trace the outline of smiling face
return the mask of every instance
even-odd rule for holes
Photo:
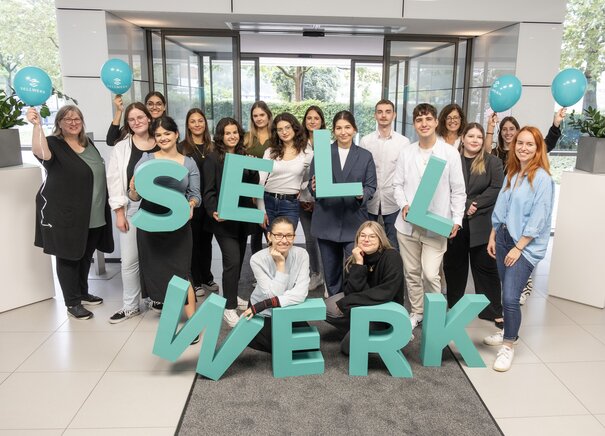
[[[364,227],[360,232],[357,241],[357,246],[359,246],[365,254],[372,254],[380,249],[380,241],[378,236],[374,230],[370,227]]]
[[[289,144],[293,141],[295,134],[294,130],[291,124],[287,121],[279,121],[276,125],[276,129],[279,139],[285,144]]]
[[[461,118],[460,114],[458,110],[454,109],[447,115],[446,120],[446,127],[449,132],[457,133],[460,128],[461,124]]]
[[[467,157],[473,157],[477,155],[482,149],[483,145],[483,135],[478,128],[470,128],[462,138],[464,150],[464,155]]]
[[[150,113],[153,119],[159,118],[164,114],[165,110],[165,106],[161,99],[153,94],[146,102],[146,106]]]
[[[80,116],[77,112],[73,111],[67,111],[63,119],[61,119],[60,124],[61,131],[64,136],[75,136],[79,135],[82,130],[83,122]]]
[[[309,110],[305,118],[305,124],[307,129],[312,132],[312,131],[317,130],[321,128],[322,121],[320,115],[314,110]]]
[[[225,126],[223,138],[223,143],[225,146],[227,152],[232,152],[240,141],[240,137],[238,127],[233,124]]]
[[[508,121],[503,124],[501,131],[501,134],[505,144],[509,147],[513,139],[517,132],[517,128],[516,127],[512,122]]]
[[[515,145],[515,155],[519,160],[522,169],[526,167],[529,162],[535,157],[537,151],[537,147],[535,139],[531,133],[527,131],[522,131],[517,137]]]
[[[356,131],[352,124],[348,121],[344,119],[338,119],[335,124],[333,132],[340,147],[347,148],[351,146],[353,138],[356,133]]]
[[[188,119],[187,126],[193,136],[202,137],[205,132],[206,128],[206,123],[203,116],[198,113],[193,113]]]
[[[424,115],[418,115],[414,120],[414,126],[417,133],[420,139],[427,139],[434,135],[438,122],[436,118],[431,114],[429,113]]]
[[[396,114],[393,108],[390,104],[381,104],[376,107],[375,112],[375,118],[379,127],[384,128],[389,128],[392,124]]]
[[[176,146],[178,139],[178,133],[167,130],[160,126],[155,131],[154,135],[156,142],[162,151],[168,151],[172,150],[172,148]]]
[[[256,107],[252,112],[252,118],[255,125],[257,129],[262,129],[267,127],[269,123],[269,119],[268,115],[264,110],[259,107]]]
[[[137,108],[133,108],[127,115],[127,121],[128,125],[133,132],[138,135],[142,135],[148,132],[149,126],[151,121],[144,112]]]
[[[268,235],[268,238],[271,243],[271,247],[275,249],[279,252],[285,257],[292,246],[295,234],[294,229],[292,225],[288,223],[280,222],[281,223],[274,224],[271,228],[271,230]]]

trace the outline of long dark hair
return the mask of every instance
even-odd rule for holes
[[[307,128],[306,123],[306,118],[310,111],[315,111],[319,116],[321,120],[321,124],[320,129],[326,129],[325,117],[323,112],[321,108],[315,105],[310,105],[305,112],[302,122],[303,129],[308,140],[312,138],[312,132]]]
[[[134,133],[130,127],[128,121],[129,115],[132,110],[137,109],[143,112],[149,121],[148,128],[148,134],[152,137],[152,123],[153,119],[148,109],[143,103],[139,102],[133,102],[127,106],[124,112],[123,125],[120,131],[120,136],[116,142],[123,140],[126,136],[130,135],[134,135]]]
[[[520,130],[520,126],[517,120],[512,116],[507,116],[501,120],[500,125],[499,123],[498,142],[497,147],[492,151],[492,155],[493,154],[500,158],[506,158],[508,151],[504,149],[505,144],[504,139],[502,135],[502,129],[505,123],[509,122],[515,126],[518,132]],[[513,142],[510,144],[512,145],[515,143]]]
[[[197,147],[193,139],[193,136],[188,126],[189,120],[192,115],[197,114],[201,115],[204,121],[205,125],[203,136],[203,144],[202,144],[204,152],[209,152],[213,149],[211,137],[209,130],[207,119],[203,111],[199,108],[192,108],[187,112],[185,124],[186,131],[185,135],[185,139],[179,144],[181,153],[182,153],[188,156],[192,155]]]
[[[214,149],[217,153],[221,162],[223,161],[226,153],[226,148],[223,140],[225,132],[225,128],[230,125],[235,125],[237,128],[239,136],[239,141],[235,148],[234,153],[236,154],[245,155],[245,148],[243,139],[244,135],[243,129],[239,122],[233,118],[227,117],[222,119],[217,123],[215,131],[214,140]]]
[[[444,138],[447,138],[448,130],[446,124],[447,118],[453,111],[457,111],[460,117],[460,125],[457,132],[457,136],[460,137],[466,126],[466,118],[464,113],[461,107],[454,103],[455,104],[450,104],[444,107],[441,111],[438,118],[438,125],[436,129],[436,134]]]
[[[273,116],[272,112],[268,106],[264,101],[260,100],[255,102],[252,106],[250,110],[250,116],[249,131],[246,135],[245,142],[247,146],[251,146],[253,141],[253,137],[257,137],[257,129],[253,117],[253,113],[255,109],[260,108],[268,117],[268,126],[267,126],[269,133],[271,130]]]
[[[290,124],[294,132],[293,145],[298,154],[305,151],[307,144],[306,138],[301,125],[297,119],[290,113],[285,112],[276,116],[273,122],[271,130],[271,145],[270,158],[275,160],[278,159],[282,159],[284,154],[284,144],[277,132],[277,124],[282,121]]]

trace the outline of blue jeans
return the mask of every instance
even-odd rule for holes
[[[332,296],[342,291],[343,268],[345,259],[351,256],[354,246],[354,242],[338,242],[317,238],[323,266],[326,287],[329,295]]]
[[[506,268],[504,260],[509,251],[515,246],[515,242],[504,225],[498,229],[496,236],[496,260],[500,279],[502,283],[502,289],[504,328],[504,332],[503,336],[505,340],[512,341],[517,339],[521,321],[521,313],[519,301],[520,295],[532,272],[535,267],[522,254],[512,266]]]
[[[391,214],[381,215],[383,222],[385,231],[388,239],[393,248],[399,251],[399,245],[397,239],[397,232],[394,225],[400,210]],[[368,213],[370,220],[378,222],[379,215]]]
[[[295,232],[297,227],[299,219],[299,203],[297,199],[292,200],[282,199],[278,199],[272,196],[265,194],[264,197],[266,214],[267,214],[270,226],[274,219],[281,216],[285,216],[292,221]]]

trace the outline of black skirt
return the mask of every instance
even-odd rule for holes
[[[137,242],[139,254],[139,264],[143,291],[152,301],[164,302],[168,284],[174,275],[189,281],[192,250],[192,234],[190,225],[188,221],[184,226],[174,231],[166,232],[149,232],[137,228]]]

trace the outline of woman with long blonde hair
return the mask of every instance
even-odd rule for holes
[[[487,247],[488,254],[496,259],[500,279],[502,283],[504,330],[483,339],[485,344],[501,346],[493,367],[497,371],[506,371],[510,369],[514,355],[514,345],[518,340],[521,317],[519,298],[528,279],[536,265],[545,255],[550,236],[554,191],[554,183],[551,177],[546,144],[538,128],[527,126],[519,130],[512,142],[514,147],[508,155],[505,183],[497,200],[492,217],[492,229]]]

